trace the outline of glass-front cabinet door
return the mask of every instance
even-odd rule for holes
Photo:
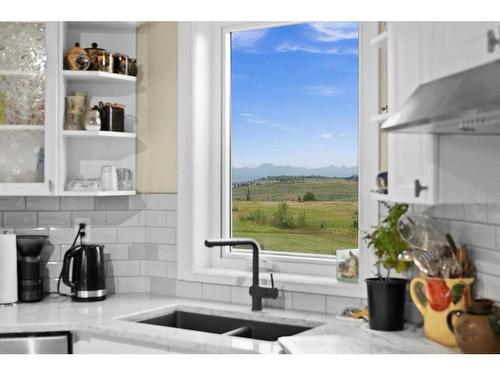
[[[57,23],[0,22],[0,195],[52,195],[53,178],[54,174],[56,97],[57,63]]]

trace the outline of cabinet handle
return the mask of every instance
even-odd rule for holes
[[[49,180],[48,185],[50,193],[51,192],[55,191],[54,190],[54,184],[52,180]]]
[[[417,178],[415,181],[415,197],[419,197],[422,191],[427,190],[428,190],[428,186],[423,186]]]

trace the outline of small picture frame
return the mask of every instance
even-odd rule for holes
[[[344,282],[348,282],[357,283],[359,276],[359,249],[347,249],[345,250],[337,250],[336,254],[337,260],[336,272],[337,276],[337,280]]]

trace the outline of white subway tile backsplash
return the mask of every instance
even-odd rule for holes
[[[323,313],[326,312],[326,295],[304,293],[300,292],[293,292],[292,305],[294,310],[299,310],[319,312]]]
[[[495,227],[493,226],[481,224],[471,224],[471,237],[469,243],[471,245],[486,248],[495,248]]]
[[[61,249],[61,245],[55,245],[48,241],[48,242],[44,247],[40,255],[42,262],[53,261],[60,261],[62,260]]]
[[[148,277],[120,277],[116,278],[118,286],[117,289],[119,293],[143,293],[147,292],[148,288]]]
[[[92,242],[107,244],[117,243],[117,229],[108,227],[92,227],[90,234],[90,238],[89,241]]]
[[[202,283],[202,298],[205,300],[209,300],[229,303],[231,300],[231,287],[226,285],[208,284]]]
[[[289,309],[287,310],[293,309],[293,294],[292,292],[280,290],[279,294],[277,299],[264,299],[263,301],[263,305],[264,307],[268,307],[282,309]],[[250,305],[251,303],[251,299],[249,301]]]
[[[24,197],[0,197],[0,211],[14,211],[25,210],[26,208],[26,198]]]
[[[106,271],[108,276],[141,276],[141,261],[137,260],[114,260],[106,262]]]
[[[60,209],[60,201],[59,197],[26,197],[26,209],[36,211],[56,211]]]
[[[167,213],[166,211],[162,211],[146,210],[148,211],[143,211],[144,217],[144,225],[150,227],[163,227],[167,225]]]
[[[38,212],[38,225],[42,227],[68,227],[72,225],[72,217],[71,212],[66,212],[62,211],[52,212]]]
[[[142,227],[118,227],[117,230],[117,242],[122,243],[146,243],[146,228]]]
[[[106,244],[108,245],[104,245],[104,251],[105,259],[109,258],[111,260],[124,260],[129,259],[129,249],[128,245],[124,244]]]
[[[139,211],[110,211],[106,213],[106,224],[109,226],[128,226],[126,227],[135,226],[140,226],[140,215]]]
[[[177,210],[177,194],[159,194],[158,196],[157,194],[158,200],[158,207],[159,209],[170,210]]]
[[[175,211],[167,211],[167,226],[170,227],[176,228],[177,226],[177,212]]]
[[[167,277],[170,278],[174,279],[177,278],[177,263],[172,263],[168,262],[166,263],[165,263],[167,267]]]
[[[71,244],[76,234],[76,232],[74,228],[50,228],[49,234],[50,238],[50,241],[54,244]]]
[[[334,314],[339,314],[347,307],[362,307],[362,303],[361,298],[355,298],[336,296],[326,296],[326,309],[327,313]]]
[[[471,221],[475,222],[484,223],[488,222],[488,205],[486,204],[467,204],[463,206],[465,211],[464,216],[464,217],[466,221]]]
[[[83,210],[94,210],[95,201],[94,197],[61,197],[61,209],[70,211]]]
[[[148,245],[149,244],[132,244],[128,245],[128,255],[129,259],[136,259],[141,260],[146,259],[146,249]]]
[[[158,259],[161,260],[171,262],[176,262],[177,260],[177,246],[173,245],[158,244],[157,249],[158,247]]]
[[[125,196],[111,196],[107,197],[95,197],[95,208],[98,210],[103,210],[107,211],[116,210],[127,210],[129,207],[129,197]]]
[[[3,212],[3,223],[4,227],[14,228],[17,227],[37,227],[37,212],[31,212],[25,211],[27,212]]]
[[[97,226],[106,226],[106,212],[102,211],[76,211],[72,213],[72,225],[77,225],[82,222],[89,223],[92,227]]]
[[[500,277],[498,277],[498,273],[497,272],[497,276],[489,275],[486,276],[486,291],[487,297],[492,299],[496,301],[498,303],[500,303]]]
[[[145,194],[136,194],[138,195],[130,196],[128,198],[128,208],[132,210],[142,210],[146,208],[146,198]]]
[[[152,228],[147,228],[147,236],[148,242],[152,243],[169,244],[176,244],[176,230],[172,228]]]
[[[192,282],[188,281],[178,280],[176,286],[177,296],[184,298],[201,299],[202,297],[202,284],[197,282]]]
[[[172,296],[176,296],[176,288],[177,280],[169,278],[168,279],[152,277],[150,279],[150,293],[154,294]]]
[[[142,273],[145,275],[155,277],[166,278],[167,276],[167,263],[162,262],[158,261],[147,260],[143,261],[143,263],[144,268]]]
[[[59,278],[62,266],[62,262],[50,261],[43,265],[42,268],[42,277],[45,278]]]
[[[230,302],[233,304],[243,304],[250,305],[251,303],[251,297],[249,293],[249,288],[247,287],[231,286],[230,289]]]
[[[500,268],[500,251],[496,250],[483,249],[479,248],[469,248],[470,254],[476,266],[478,272],[486,274],[494,275],[498,275]]]

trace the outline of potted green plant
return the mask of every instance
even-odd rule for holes
[[[409,247],[400,237],[397,228],[398,219],[408,211],[408,205],[404,204],[395,204],[390,209],[387,217],[370,233],[365,236],[365,239],[369,240],[368,246],[373,248],[376,258],[377,275],[373,278],[366,278],[368,297],[369,321],[370,329],[388,331],[395,331],[403,329],[404,321],[404,313],[407,279],[391,277],[391,271],[394,270],[399,273],[408,269],[411,264],[399,260],[398,256]],[[381,273],[385,268],[385,274]]]

